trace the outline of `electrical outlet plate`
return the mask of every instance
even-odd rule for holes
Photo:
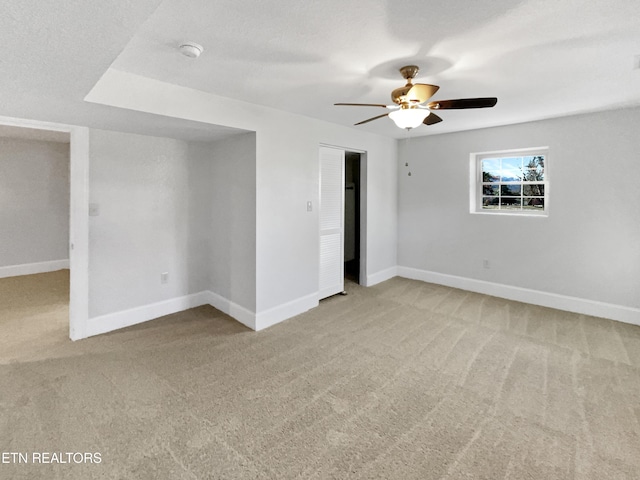
[[[161,284],[167,284],[168,282],[168,272],[164,272],[160,274]]]

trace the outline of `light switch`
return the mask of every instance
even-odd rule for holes
[[[312,210],[312,203],[313,202],[309,201],[307,203],[307,212],[311,212]]]
[[[89,206],[89,216],[99,216],[100,212],[99,204],[95,203],[90,203]]]

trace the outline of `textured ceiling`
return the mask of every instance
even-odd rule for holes
[[[378,108],[334,107],[333,102],[390,103],[390,90],[405,84],[397,69],[410,62],[422,67],[417,81],[441,86],[434,99],[486,96],[496,96],[500,99],[494,110],[440,111],[443,123],[417,129],[414,134],[438,133],[498,125],[639,104],[640,100],[640,70],[634,70],[634,57],[640,54],[640,1],[628,0],[601,2],[570,0],[503,0],[481,1],[370,0],[301,2],[297,0],[196,0],[165,0],[142,26],[112,66],[117,69],[229,97],[265,105],[347,125],[385,112]],[[405,136],[386,118],[358,127],[384,135]],[[175,48],[183,41],[194,41],[205,46],[205,52],[195,61],[180,55]]]
[[[162,0],[102,0],[98,2],[82,0],[66,0],[59,2],[44,2],[40,0],[16,0],[0,2],[0,72],[0,115],[125,131],[142,134],[173,137],[188,140],[213,140],[241,132],[237,130],[147,114],[87,103],[83,99],[138,30],[143,23],[155,10]]]
[[[412,135],[464,130],[640,104],[640,69],[633,69],[640,51],[640,2],[633,0],[588,1],[584,0],[502,0],[482,1],[370,0],[301,2],[297,0],[124,0],[44,2],[37,0],[14,0],[0,4],[0,41],[4,47],[0,60],[0,115],[28,118],[200,140],[232,134],[233,130],[91,104],[82,100],[109,67],[200,90],[347,125],[384,112],[376,108],[334,107],[333,102],[390,103],[389,92],[404,83],[396,69],[412,62],[422,67],[417,81],[441,86],[434,99],[488,96],[500,98],[494,109],[439,112],[444,122],[412,131]],[[386,118],[356,128],[396,137],[408,135]],[[181,56],[175,47],[186,40],[201,43],[206,50],[197,61]]]

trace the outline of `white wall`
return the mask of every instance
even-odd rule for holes
[[[69,259],[69,203],[70,199],[69,176],[69,143],[63,143],[2,137],[0,141],[0,234],[0,267],[13,266]]]
[[[364,171],[367,208],[366,282],[370,284],[395,275],[397,244],[397,190],[396,143],[394,139],[379,136],[298,115],[237,101],[111,69],[105,74],[87,97],[88,101],[157,114],[256,131],[256,302],[257,328],[264,327],[317,305],[319,274],[319,220],[318,213],[319,189],[319,171],[318,148],[321,143],[367,152]],[[311,213],[306,210],[307,201],[313,201],[314,208]]]
[[[90,130],[90,202],[99,206],[99,216],[90,216],[89,233],[89,313],[90,318],[159,302],[199,292],[206,288],[208,280],[207,265],[194,256],[207,250],[195,248],[208,236],[208,224],[198,217],[198,206],[206,187],[206,178],[199,174],[198,167],[190,168],[188,143],[178,140],[99,130]],[[168,271],[168,284],[161,284],[160,275]]]
[[[197,162],[208,171],[202,174],[206,181],[206,187],[200,204],[207,206],[206,216],[208,235],[205,241],[194,248],[207,252],[208,282],[207,289],[229,301],[255,313],[256,285],[256,142],[255,133],[247,133],[210,143],[191,143],[189,151],[192,161]]]
[[[187,209],[189,234],[186,246],[187,270],[189,278],[189,293],[211,290],[211,246],[212,212],[211,191],[213,180],[212,163],[210,158],[201,157],[198,153],[199,142],[187,142],[187,183],[189,191],[187,195],[188,201]]]
[[[363,133],[349,128],[301,117],[296,120],[283,113],[281,118],[263,127],[258,133],[257,252],[257,312],[268,312],[297,299],[313,300],[317,295],[319,284],[319,143],[365,151],[366,230],[366,278],[362,279],[369,285],[395,275],[397,219],[397,189],[396,140]],[[313,201],[313,212],[306,212],[306,201]],[[265,323],[270,323],[267,313]]]
[[[399,208],[398,265],[414,269],[486,281],[637,309],[640,305],[640,190],[637,179],[640,144],[640,109],[627,109],[474,131],[418,138],[400,142],[398,167],[399,177]],[[469,153],[540,146],[549,146],[548,175],[550,183],[549,217],[543,218],[469,214]],[[483,259],[490,260],[490,269],[483,269]]]

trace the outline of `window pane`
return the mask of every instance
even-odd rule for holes
[[[544,196],[544,184],[533,184],[531,185],[524,185],[523,188],[523,195],[528,196]]]
[[[500,203],[501,209],[515,209],[520,210],[521,208],[521,198],[517,197],[516,198],[512,197],[503,197],[500,199]]]
[[[524,158],[524,181],[544,181],[544,156],[529,156]]]
[[[479,154],[475,156],[477,162],[471,167],[476,167],[476,181],[473,190],[474,197],[472,202],[477,210],[496,214],[512,212],[514,214],[538,213],[546,215],[545,203],[547,194],[548,176],[546,170],[547,148],[536,148]]]
[[[544,210],[544,198],[529,198],[525,197],[524,200],[523,205],[523,209],[532,210]]]
[[[522,181],[523,167],[522,158],[503,158],[502,161],[502,170],[501,168],[502,181],[506,182],[517,181]]]
[[[500,179],[500,159],[482,159],[482,172],[483,182],[498,182]]]
[[[504,196],[520,196],[521,194],[521,185],[501,185],[501,195]]]
[[[499,204],[499,198],[497,197],[483,197],[483,209],[497,209]]]
[[[483,185],[483,195],[492,196],[497,196],[499,193],[499,186],[497,185]]]

